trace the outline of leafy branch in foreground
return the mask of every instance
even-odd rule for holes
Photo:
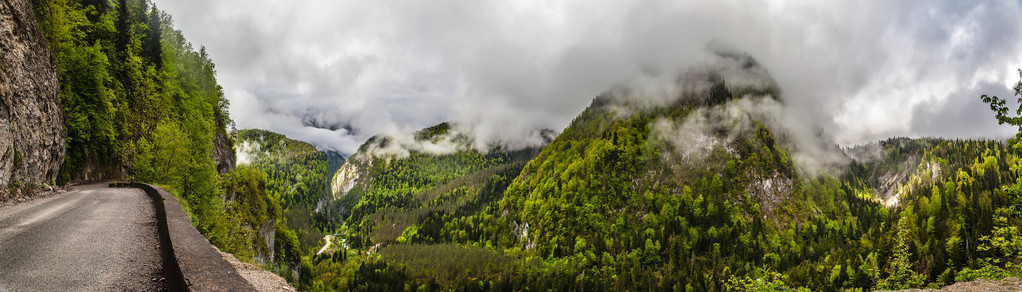
[[[1004,124],[1006,123],[1013,126],[1019,127],[1019,133],[1015,134],[1017,136],[1008,142],[1018,154],[1022,149],[1022,144],[1018,144],[1022,141],[1022,69],[1019,70],[1020,81],[1014,86],[1015,94],[1020,107],[1015,110],[1015,116],[1008,116],[1009,107],[1006,104],[1007,99],[1002,99],[996,96],[988,95],[982,95],[981,98],[983,102],[989,104],[991,110],[994,111],[999,124]]]

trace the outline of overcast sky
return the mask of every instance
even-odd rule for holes
[[[218,68],[218,78],[231,102],[231,114],[239,129],[263,128],[349,154],[373,134],[412,130],[449,120],[467,123],[483,139],[516,140],[539,128],[562,129],[598,95],[613,84],[648,68],[682,68],[705,60],[707,43],[715,43],[748,53],[760,61],[778,82],[788,106],[810,123],[817,124],[839,143],[853,144],[894,136],[1006,137],[1016,130],[998,125],[979,95],[993,94],[1014,100],[1012,87],[1019,79],[1016,69],[1022,66],[1022,6],[1018,0],[962,1],[957,0],[753,1],[641,1],[635,0],[519,1],[440,0],[426,1],[266,0],[154,0],[158,7],[172,14],[175,24],[196,47],[205,46]]]

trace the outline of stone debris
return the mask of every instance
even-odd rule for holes
[[[257,265],[249,263],[244,263],[240,261],[230,253],[226,253],[218,250],[224,259],[230,263],[236,269],[239,274],[260,291],[297,291],[280,276],[265,270]]]

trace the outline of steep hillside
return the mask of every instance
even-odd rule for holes
[[[974,269],[995,270],[971,259],[997,257],[990,249],[998,242],[987,235],[1017,220],[1009,190],[1001,187],[1016,181],[1015,157],[1003,143],[995,141],[954,141],[935,139],[893,139],[879,143],[871,160],[863,157],[867,149],[852,149],[861,160],[852,161],[832,145],[820,140],[808,142],[772,117],[779,98],[769,87],[744,88],[740,86],[773,83],[749,81],[765,72],[750,59],[735,55],[723,55],[718,69],[723,79],[706,78],[711,85],[693,97],[679,96],[671,105],[622,111],[613,91],[598,99],[515,178],[488,228],[494,228],[491,237],[478,242],[520,249],[551,264],[566,262],[582,272],[568,275],[570,286],[638,289],[691,287],[697,290],[718,290],[743,283],[742,277],[778,278],[814,290],[835,290],[843,288],[894,288],[949,283],[982,274]],[[556,274],[541,274],[540,279],[564,277]]]
[[[338,169],[333,182],[334,195],[347,212],[345,227],[341,231],[341,248],[313,258],[315,282],[306,284],[329,290],[364,289],[386,289],[403,286],[403,280],[393,281],[385,280],[371,281],[349,273],[368,267],[380,268],[383,273],[391,271],[386,261],[377,262],[364,260],[372,259],[371,254],[410,259],[426,264],[423,268],[437,268],[447,275],[454,271],[465,271],[477,276],[480,266],[492,267],[500,263],[492,261],[493,251],[480,248],[465,251],[463,246],[448,243],[464,241],[465,234],[447,228],[447,224],[456,219],[485,211],[502,196],[503,192],[525,164],[537,154],[540,148],[508,150],[501,146],[493,146],[483,151],[472,147],[472,138],[452,124],[444,123],[412,133],[382,135],[371,138]],[[553,137],[552,130],[536,132],[543,137]],[[461,262],[466,257],[473,257],[470,262]],[[391,274],[397,277],[408,277],[402,274]],[[445,258],[440,261],[432,261],[437,257]],[[419,268],[421,272],[432,273]]]
[[[863,199],[833,193],[842,189],[852,193],[834,177],[823,173],[820,177],[799,170],[791,152],[817,145],[797,145],[793,136],[776,118],[783,104],[768,74],[751,58],[738,54],[722,54],[714,64],[685,73],[668,97],[633,96],[647,85],[626,84],[599,97],[535,159],[528,164],[506,192],[492,225],[510,225],[512,237],[501,236],[508,231],[498,231],[492,238],[493,244],[518,248],[551,263],[568,262],[580,271],[572,285],[646,290],[658,287],[691,288],[698,290],[722,290],[724,281],[733,275],[755,274],[760,267],[780,271],[826,255],[818,252],[842,245],[845,240],[862,236],[877,223],[876,208],[865,208],[847,215],[838,207],[862,205]],[[803,232],[807,227],[816,230],[816,226],[833,225],[834,240],[823,240]],[[666,100],[663,106],[645,107],[641,102],[651,99]],[[845,250],[868,250],[853,244]],[[559,277],[555,274],[539,274],[538,278]]]
[[[327,166],[326,179],[328,183],[327,186],[327,191],[333,194],[332,187],[332,182],[335,175],[340,168],[346,161],[345,157],[342,153],[332,150],[328,150],[324,151],[327,157]]]
[[[309,209],[314,209],[326,203],[330,197],[325,191],[327,187],[326,175],[327,169],[327,159],[326,154],[318,150],[312,145],[305,142],[290,139],[281,134],[263,130],[251,129],[249,130],[240,130],[234,133],[237,149],[238,164],[251,165],[267,172],[271,181],[269,187],[275,195],[280,197],[285,207],[301,207]]]
[[[766,71],[747,55],[724,52],[711,62],[675,77],[645,76],[626,82],[595,99],[561,134],[525,164],[494,164],[485,158],[468,170],[457,167],[452,154],[418,156],[416,151],[398,151],[411,140],[373,138],[343,166],[333,180],[334,195],[353,204],[346,236],[348,248],[315,259],[315,287],[339,290],[379,287],[443,287],[459,289],[695,290],[708,291],[762,287],[803,287],[818,291],[939,286],[972,279],[1020,274],[1016,243],[1022,241],[1010,227],[1022,221],[1022,197],[1016,185],[1019,157],[1002,142],[994,141],[895,138],[842,151],[835,143],[788,128],[779,116],[784,114],[783,98]],[[438,139],[420,133],[415,141],[427,141],[434,146],[459,139],[457,134]],[[471,200],[473,208],[443,209],[444,202]],[[489,186],[481,191],[457,191],[468,181]],[[441,125],[423,132],[447,133],[449,126]]]
[[[397,240],[409,228],[418,228],[417,223],[428,217],[450,215],[463,210],[477,210],[500,196],[503,190],[524,164],[538,152],[536,148],[507,151],[495,146],[483,153],[471,146],[471,138],[448,123],[444,123],[404,136],[377,136],[366,142],[335,174],[333,185],[334,194],[348,212],[347,225],[353,236],[350,245],[356,247],[373,245]],[[403,242],[411,238],[400,238]]]
[[[1009,168],[1012,151],[1001,141],[951,140],[932,138],[913,139],[905,138],[891,138],[886,140],[853,147],[846,150],[854,160],[849,166],[850,176],[862,180],[888,207],[898,207],[902,198],[913,197],[910,193],[927,190],[917,190],[919,185],[934,184],[957,174],[958,170],[971,168],[976,163],[993,163],[989,167],[999,169],[988,178],[986,189],[996,189],[999,185],[1014,183],[1015,175]],[[993,157],[993,161],[986,161],[988,157]]]
[[[66,135],[64,124],[64,112],[60,106],[59,86],[53,56],[41,30],[37,25],[32,6],[29,0],[16,0],[0,2],[0,51],[4,52],[0,58],[0,100],[4,104],[0,108],[0,187],[25,185],[38,186],[45,184],[53,185],[65,154],[64,143]]]
[[[53,51],[60,91],[60,107],[64,110],[67,133],[66,145],[67,153],[58,178],[61,183],[126,178],[168,184],[184,194],[196,209],[202,209],[209,194],[214,194],[216,176],[233,168],[231,142],[225,138],[226,130],[232,123],[227,112],[228,103],[216,79],[214,65],[202,48],[195,49],[172,25],[171,17],[159,10],[148,0],[92,1],[59,0],[33,2],[32,8],[49,47]]]
[[[239,165],[245,165],[266,173],[267,177],[266,191],[269,196],[278,200],[283,210],[283,222],[287,228],[295,232],[302,250],[307,253],[316,249],[325,232],[332,232],[335,219],[339,216],[329,207],[332,202],[327,183],[327,170],[328,162],[327,155],[310,144],[288,138],[281,134],[267,131],[266,130],[240,130],[234,133],[234,137]]]
[[[849,167],[850,179],[864,182],[872,189],[892,193],[885,202],[889,209],[898,213],[888,223],[888,234],[903,238],[905,248],[915,257],[909,257],[911,270],[921,275],[919,282],[942,284],[973,280],[979,277],[998,279],[1007,276],[1022,275],[1016,264],[1020,259],[1015,252],[1022,243],[1022,238],[1005,232],[1011,227],[1022,222],[1022,216],[1015,210],[1022,210],[1022,194],[1019,190],[1019,155],[1002,142],[994,141],[895,138],[849,150],[854,153],[867,149],[875,155],[857,158]],[[898,288],[894,285],[887,288]]]

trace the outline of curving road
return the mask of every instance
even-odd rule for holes
[[[0,291],[160,291],[166,289],[161,279],[163,274],[154,209],[150,198],[138,189],[113,189],[100,185],[77,186],[75,191],[34,200],[11,206],[0,207]]]

